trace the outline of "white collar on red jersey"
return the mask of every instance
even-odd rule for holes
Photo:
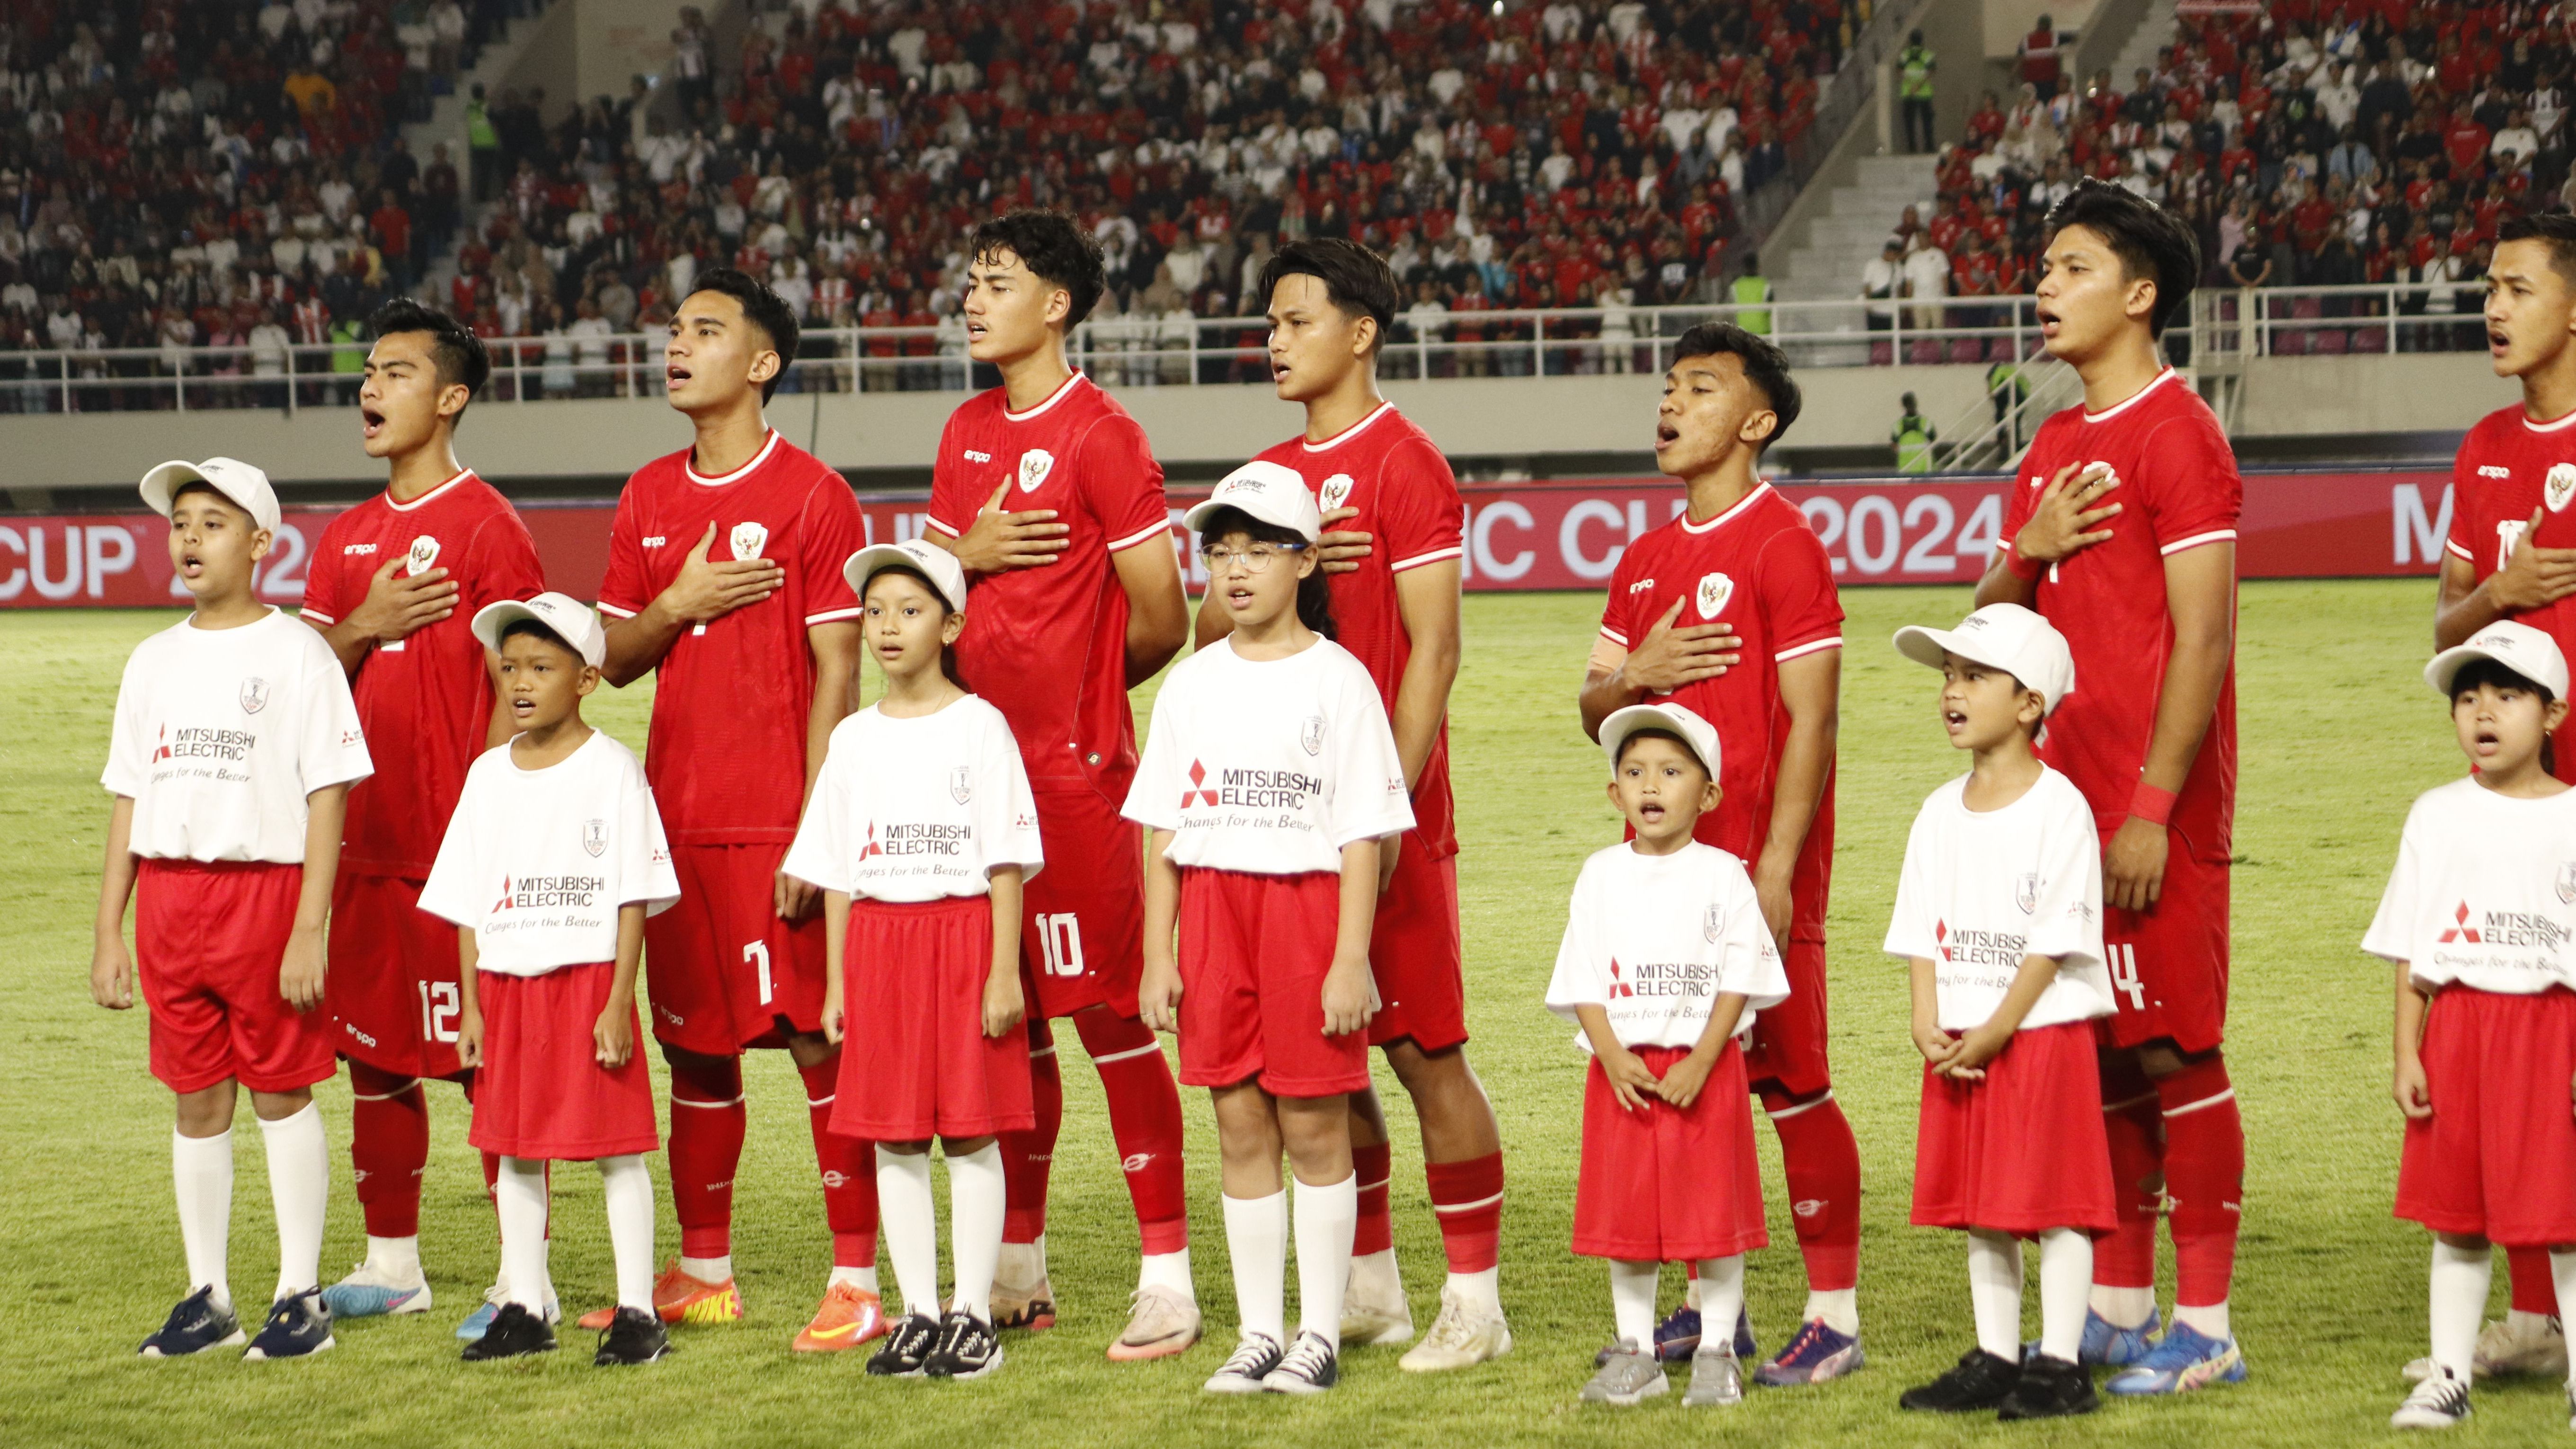
[[[712,477],[700,474],[694,467],[694,448],[686,455],[689,461],[684,461],[684,470],[689,480],[703,486],[724,486],[745,477],[766,462],[781,441],[781,436],[774,428],[769,430],[762,448],[748,461],[736,469],[721,476]]]
[[[2553,433],[2567,428],[2572,424],[2576,424],[2576,409],[2558,418],[2545,422],[2538,422],[2531,419],[2526,411],[2520,415],[2522,424],[2528,431],[2539,433]]]
[[[1686,510],[1678,520],[1685,532],[1697,535],[1715,530],[1753,506],[1759,499],[1773,491],[1769,482],[1759,482],[1756,487],[1737,503],[1704,523],[1693,523],[1689,518]]]
[[[1333,449],[1355,437],[1378,420],[1394,411],[1394,405],[1391,401],[1382,403],[1363,418],[1329,438],[1319,442],[1301,440],[1301,446],[1306,453],[1319,453]]]
[[[1004,421],[1015,423],[1029,420],[1046,413],[1088,380],[1085,374],[1077,371],[1072,374],[1042,401],[1024,412],[1014,412],[1009,408],[1006,393],[1003,409]]]
[[[473,469],[464,468],[451,477],[409,502],[396,501],[388,491],[384,498],[391,509],[398,512],[408,512],[420,508],[466,478],[473,476]]]
[[[2125,400],[2099,412],[2086,409],[2083,420],[2088,423],[2106,422],[2134,406],[2169,380],[2178,377],[2178,373],[2170,366],[2166,366],[2145,386]]]

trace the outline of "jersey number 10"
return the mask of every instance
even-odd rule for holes
[[[1059,977],[1081,977],[1086,972],[1077,914],[1068,912],[1037,915],[1036,920],[1046,974]]]

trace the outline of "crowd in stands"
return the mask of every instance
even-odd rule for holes
[[[1940,151],[1932,214],[1908,208],[1863,286],[1875,326],[1962,327],[2007,320],[2010,308],[1965,306],[1955,299],[2029,291],[2047,209],[2081,177],[2100,177],[2175,209],[2199,229],[2210,288],[2243,289],[2399,284],[2394,332],[2401,350],[2484,346],[2475,318],[2497,226],[2515,213],[2566,207],[2571,54],[2576,4],[2276,0],[2259,13],[2184,16],[2176,40],[2122,86],[2106,71],[2061,87],[2055,46],[2024,44],[2024,80],[2011,102],[1988,91],[1967,121],[1964,138]],[[2307,323],[2389,314],[2381,296],[2261,298],[2221,298],[2222,317]],[[2270,351],[2385,349],[2392,327],[2274,326]],[[1969,360],[2008,343],[1957,338],[1915,345],[1948,360]]]

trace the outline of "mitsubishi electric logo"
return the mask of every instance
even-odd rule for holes
[[[1203,763],[1194,759],[1188,771],[1189,786],[1182,793],[1180,807],[1186,809],[1195,803],[1213,807],[1220,804],[1218,791],[1204,786],[1207,775]]]

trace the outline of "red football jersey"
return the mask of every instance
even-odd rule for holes
[[[2095,415],[2080,404],[2052,415],[2038,430],[2009,499],[1998,548],[2009,549],[2049,481],[2067,465],[2107,464],[2121,483],[2108,497],[2124,510],[2108,522],[2112,537],[2052,566],[2039,582],[2034,607],[2066,637],[2075,664],[2076,688],[2053,712],[2038,754],[2079,786],[2106,837],[2125,821],[2145,762],[2174,635],[2164,580],[2164,558],[2194,547],[2236,539],[2243,490],[2231,449],[2207,404],[2169,368],[2131,399]],[[2232,657],[2210,723],[2169,820],[2196,858],[2215,863],[2230,861],[2237,757]]]
[[[632,617],[670,585],[711,522],[717,528],[710,559],[770,558],[785,570],[784,584],[767,599],[683,631],[658,666],[645,766],[669,840],[678,845],[791,842],[802,810],[814,673],[807,632],[813,625],[858,619],[861,609],[842,568],[865,541],[863,516],[849,485],[835,472],[773,431],[753,460],[720,478],[702,475],[692,466],[693,448],[655,460],[633,474],[620,496],[599,608],[613,618]]]
[[[2478,583],[2500,570],[2524,534],[2535,511],[2544,515],[2535,544],[2546,547],[2576,547],[2576,412],[2546,424],[2531,421],[2519,403],[2487,415],[2468,432],[2455,460],[2451,522],[2446,542],[2447,552],[2471,563]],[[2576,656],[2576,600],[2563,600],[2517,617],[2519,621],[2548,631],[2566,655]],[[2576,780],[2576,716],[2554,734],[2556,762],[2561,779]]]
[[[1464,507],[1453,473],[1436,444],[1389,402],[1346,430],[1320,443],[1294,438],[1258,455],[1302,475],[1324,511],[1351,506],[1359,516],[1333,527],[1373,534],[1371,554],[1353,572],[1328,575],[1338,642],[1366,666],[1391,717],[1412,646],[1398,608],[1396,574],[1464,554]],[[1433,860],[1457,854],[1445,717],[1413,792],[1416,835]]]
[[[927,523],[952,539],[967,530],[998,487],[1010,482],[1007,510],[1054,509],[1069,545],[1055,563],[976,579],[957,655],[959,669],[976,692],[1002,710],[1018,742],[1033,785],[1087,784],[1112,800],[1122,800],[1137,760],[1123,656],[1130,608],[1110,555],[1141,544],[1167,548],[1171,514],[1162,492],[1163,475],[1141,428],[1119,403],[1079,373],[1034,408],[1013,414],[1003,388],[980,393],[953,412],[939,442]]]
[[[407,504],[381,493],[336,517],[319,536],[307,571],[302,617],[329,626],[362,604],[375,571],[390,560],[406,560],[401,576],[443,567],[460,590],[450,616],[369,653],[351,684],[363,729],[376,759],[376,773],[350,792],[340,864],[352,872],[426,879],[472,763],[484,750],[495,701],[485,651],[469,627],[475,613],[493,601],[529,599],[546,588],[533,538],[509,501],[468,469]]]
[[[1633,649],[1677,600],[1687,601],[1675,626],[1727,622],[1741,639],[1743,659],[1724,675],[1684,686],[1669,697],[1714,725],[1721,747],[1721,803],[1698,822],[1694,838],[1740,856],[1749,868],[1756,866],[1768,830],[1791,719],[1778,690],[1778,665],[1840,644],[1842,615],[1828,556],[1800,509],[1764,483],[1735,505],[1704,523],[1680,516],[1628,544],[1613,574],[1600,633],[1621,649]],[[1830,776],[1793,874],[1793,940],[1822,942],[1832,849],[1834,785]]]

